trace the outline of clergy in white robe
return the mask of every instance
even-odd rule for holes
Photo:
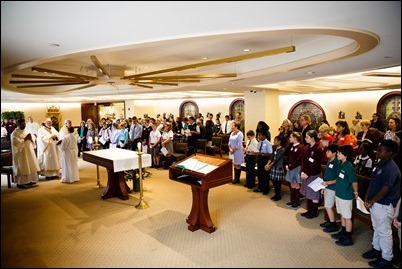
[[[25,184],[26,185],[34,185],[38,180],[38,173],[40,172],[40,168],[35,153],[34,149],[35,141],[35,136],[25,129],[26,126],[25,119],[19,119],[17,122],[17,128],[12,132],[11,137],[11,145],[13,160],[13,171],[16,182],[18,188],[26,188]]]
[[[58,177],[61,168],[60,153],[57,143],[60,139],[59,133],[52,125],[51,119],[47,118],[41,126],[38,132],[37,143],[37,155],[42,174],[47,178]]]
[[[78,161],[78,153],[77,140],[74,134],[74,127],[69,126],[71,127],[67,127],[69,134],[65,136],[62,140],[59,141],[59,145],[61,153],[61,170],[62,168],[61,177],[61,183],[72,183],[79,180]]]

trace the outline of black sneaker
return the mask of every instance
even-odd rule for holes
[[[293,204],[292,204],[290,208],[293,209],[298,209],[299,207],[299,205]]]
[[[353,242],[351,238],[349,237],[348,237],[344,236],[346,237],[342,237],[337,241],[335,243],[336,245],[341,246],[348,246],[353,245]]]
[[[301,213],[301,216],[305,216],[311,213],[309,211],[305,211],[307,212]]]
[[[336,232],[340,229],[339,228],[336,224],[331,224],[331,225],[324,228],[323,231],[327,233],[331,233]]]
[[[288,207],[292,207],[292,203],[291,202],[287,202],[289,203],[286,203],[287,208]]]
[[[322,223],[321,222],[320,227],[325,228],[329,226],[331,226],[331,222],[330,221],[326,221]]]
[[[371,250],[366,252],[362,254],[362,257],[366,259],[376,259],[381,257],[381,251],[377,250],[373,248]]]
[[[343,237],[345,237],[345,233],[342,229],[341,231],[335,234],[331,234],[331,237],[336,240],[338,240],[342,238]]]
[[[304,215],[304,217],[308,219],[312,219],[318,217],[318,214],[316,213],[311,212],[310,214]]]
[[[377,259],[369,262],[368,264],[372,267],[377,268],[394,268],[392,261],[387,261],[381,257]]]

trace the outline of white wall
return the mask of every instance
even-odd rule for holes
[[[66,119],[71,119],[74,126],[78,126],[81,120],[81,103],[1,103],[1,112],[10,111],[20,111],[24,112],[25,118],[32,117],[34,121],[38,122],[40,124],[45,120],[47,111],[46,108],[52,106],[60,107],[60,113],[62,122]]]

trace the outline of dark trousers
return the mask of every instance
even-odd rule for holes
[[[257,176],[258,174],[258,188],[263,192],[269,192],[269,171],[266,171],[264,167],[268,162],[269,158],[269,156],[259,156],[258,159],[257,163],[258,169]]]
[[[133,139],[135,140],[131,141],[130,149],[133,151],[137,151],[138,149],[138,145],[137,147],[138,142],[141,142],[141,138],[137,138],[139,139]]]
[[[109,149],[110,145],[110,142],[104,142],[106,143],[102,145],[102,148],[105,149]]]
[[[247,155],[245,156],[246,170],[246,185],[251,188],[255,187],[255,180],[256,172],[255,168],[256,160],[257,160],[256,155]]]
[[[78,157],[80,157],[81,153],[82,152],[87,150],[86,147],[86,139],[82,139],[80,143],[78,143]]]

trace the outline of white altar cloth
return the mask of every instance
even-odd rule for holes
[[[105,149],[93,151],[86,151],[85,153],[109,160],[113,162],[113,172],[117,172],[134,169],[138,169],[139,168],[137,151],[133,151],[125,149],[117,148],[111,149]],[[142,154],[142,167],[148,167],[152,165],[152,160],[150,154]]]

